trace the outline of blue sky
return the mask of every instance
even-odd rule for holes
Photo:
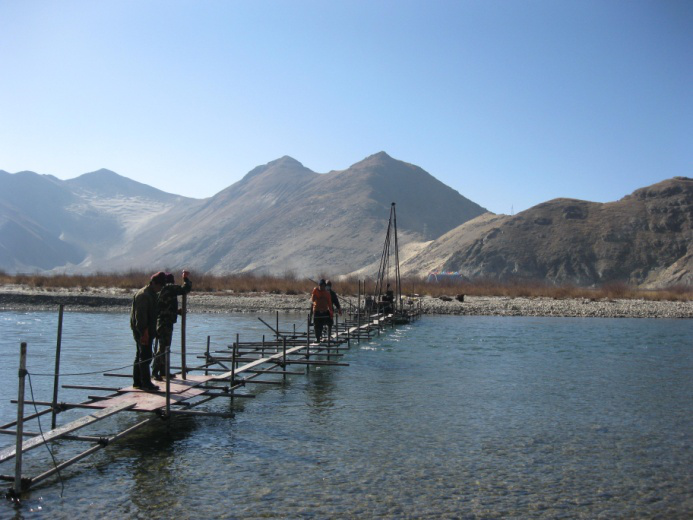
[[[497,213],[517,212],[558,196],[605,202],[618,199],[640,187],[677,175],[691,176],[693,152],[693,1],[539,1],[351,0],[345,1],[265,0],[213,1],[0,1],[0,169],[12,172],[28,170],[68,179],[103,167],[166,191],[199,198],[211,196],[235,182],[256,166],[288,154],[318,173],[344,169],[379,150],[419,166],[475,202]]]

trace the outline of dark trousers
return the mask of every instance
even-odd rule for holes
[[[329,312],[321,313],[316,312],[314,315],[314,328],[316,340],[319,342],[321,341],[322,333],[325,326],[329,326],[331,318],[330,317]]]
[[[331,316],[327,324],[328,332],[328,342],[331,338],[332,334],[332,328],[335,322],[334,318],[332,317]]]
[[[137,348],[135,361],[133,367],[133,385],[143,387],[151,386],[152,385],[149,366],[152,358],[152,341],[149,341],[146,345],[142,345],[139,341],[136,342]]]
[[[173,325],[169,326],[162,326],[157,329],[157,335],[159,340],[158,347],[152,366],[153,375],[160,377],[164,377],[166,374],[166,353],[170,346],[172,341]]]

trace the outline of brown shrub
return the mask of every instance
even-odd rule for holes
[[[430,282],[420,277],[404,277],[402,281],[402,295],[427,295],[433,297],[446,297],[450,294],[462,294],[469,296],[548,297],[556,299],[583,298],[595,300],[620,298],[635,299],[683,301],[693,301],[693,287],[682,285],[656,290],[637,289],[622,282],[605,284],[597,288],[583,288],[570,285],[554,285],[541,281],[526,280],[503,283],[494,280],[480,279],[472,281],[447,279],[440,282]],[[291,271],[284,276],[250,273],[215,275],[190,272],[195,292],[230,292],[234,293],[267,292],[278,294],[309,294],[316,283],[306,278],[299,278]],[[52,275],[24,274],[10,275],[0,269],[0,284],[20,284],[35,288],[51,289],[60,288],[81,288],[100,287],[115,288],[125,291],[140,288],[148,283],[151,274],[133,270],[125,273],[98,273],[91,275],[74,275],[58,274]],[[361,280],[353,276],[343,279],[333,279],[333,288],[340,295],[356,296],[359,291],[372,294],[375,288],[375,281],[371,279]],[[176,282],[181,283],[180,270],[169,269],[176,275]]]

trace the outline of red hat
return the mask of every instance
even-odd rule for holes
[[[160,271],[151,276],[150,282],[160,285],[164,285],[166,282],[166,273],[161,271]]]

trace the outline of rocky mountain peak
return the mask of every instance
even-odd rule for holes
[[[377,169],[385,167],[388,167],[399,164],[407,164],[393,158],[383,151],[371,155],[360,161],[352,165],[349,169]]]
[[[280,158],[270,162],[267,165],[271,167],[275,167],[279,166],[286,167],[303,167],[302,163],[291,157],[286,155]]]
[[[687,177],[678,176],[663,181],[647,187],[636,190],[633,194],[623,198],[623,200],[634,198],[642,200],[655,199],[661,199],[673,197],[681,194],[690,200],[693,195],[693,179]]]
[[[143,197],[157,200],[170,199],[176,198],[176,196],[142,183],[133,180],[118,174],[110,170],[102,168],[93,172],[86,173],[75,178],[65,181],[66,185],[76,191],[107,197]]]
[[[298,173],[310,172],[310,170],[304,167],[303,164],[289,156],[286,155],[278,159],[271,161],[264,165],[258,166],[245,175],[240,182],[246,182],[252,179],[257,178],[266,174],[273,175],[288,175]]]

